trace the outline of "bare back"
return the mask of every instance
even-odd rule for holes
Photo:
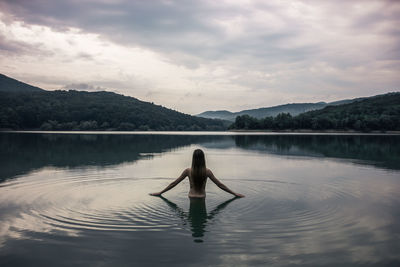
[[[209,174],[209,170],[208,168],[206,173],[207,173],[206,177],[203,177],[201,182],[197,181],[197,183],[195,183],[194,178],[192,175],[191,167],[187,169],[190,185],[189,197],[194,198],[202,198],[206,197],[205,189],[207,180],[208,172]]]

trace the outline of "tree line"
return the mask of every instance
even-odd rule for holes
[[[388,93],[390,94],[381,95],[365,99],[348,104],[336,106],[328,106],[323,109],[303,113],[296,116],[292,116],[288,113],[281,113],[274,117],[267,117],[259,119],[246,115],[236,117],[235,122],[229,127],[230,129],[267,130],[294,130],[299,129],[322,130],[351,130],[368,132],[369,131],[381,131],[400,130],[400,93]]]
[[[110,92],[88,92],[71,90],[67,91],[59,90],[57,91],[22,92],[0,92],[0,129],[12,129],[73,130],[117,130],[126,131],[139,130],[143,131],[152,130],[187,130],[191,131],[202,130],[225,130],[228,125],[220,120],[201,118],[178,112],[152,103],[144,102],[132,97],[125,96]]]

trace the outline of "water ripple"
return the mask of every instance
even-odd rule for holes
[[[179,228],[189,230],[188,225],[196,223],[189,218],[196,216],[188,211],[184,203],[188,201],[184,192],[174,191],[185,196],[177,199],[178,204],[172,203],[166,204],[158,198],[147,196],[150,189],[159,187],[159,181],[165,178],[159,177],[135,178],[129,177],[107,176],[100,172],[68,172],[55,170],[46,178],[17,179],[4,184],[2,190],[2,199],[14,199],[29,209],[24,218],[31,223],[32,228],[44,225],[48,231],[57,230],[78,234],[88,230],[111,231],[155,231]],[[346,203],[355,202],[362,196],[353,189],[359,185],[346,180],[336,179],[324,183],[310,184],[274,179],[246,179],[242,180],[226,179],[233,188],[240,188],[240,192],[246,195],[246,198],[231,204],[221,216],[217,215],[225,194],[214,188],[207,193],[207,207],[208,215],[200,225],[206,233],[209,226],[219,224],[232,228],[238,233],[262,231],[278,238],[303,232],[328,231],[340,228],[350,228],[357,223],[357,216],[346,216]],[[30,223],[25,223],[19,227],[24,230]],[[14,229],[18,229],[17,223]]]

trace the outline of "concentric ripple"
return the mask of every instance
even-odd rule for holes
[[[250,232],[267,234],[271,238],[277,237],[281,238],[287,235],[298,235],[304,232],[338,232],[346,231],[358,224],[358,219],[357,214],[352,211],[352,206],[359,204],[363,201],[354,189],[361,184],[353,184],[349,181],[343,180],[339,182],[336,180],[314,185],[272,180],[244,180],[238,181],[233,180],[228,182],[234,187],[239,188],[246,196],[246,198],[235,203],[233,208],[228,213],[224,215],[222,221],[234,228],[239,228],[236,224],[241,224],[244,229],[239,229],[238,231]]]
[[[89,231],[116,231],[120,232],[145,231],[176,231],[193,236],[198,243],[212,236],[219,236],[236,243],[244,234],[257,239],[259,235],[270,240],[297,237],[318,233],[323,236],[328,233],[335,236],[341,233],[355,231],[360,226],[358,205],[362,205],[366,195],[371,195],[371,190],[358,180],[346,179],[338,177],[318,182],[300,178],[296,180],[272,179],[227,179],[223,180],[232,188],[238,188],[246,197],[242,199],[232,199],[213,184],[207,186],[207,200],[203,203],[193,203],[187,199],[187,182],[180,185],[162,198],[149,196],[148,193],[159,189],[163,185],[168,183],[171,179],[159,177],[130,177],[119,174],[118,170],[89,168],[83,169],[48,169],[40,170],[25,177],[21,177],[2,184],[1,193],[1,203],[3,207],[10,205],[14,206],[17,213],[13,218],[2,217],[3,222],[8,222],[8,235],[21,235],[27,231],[51,233],[63,233],[74,236],[84,234]]]
[[[174,219],[167,206],[159,202],[157,198],[150,197],[148,193],[152,183],[157,184],[160,179],[144,178],[108,177],[103,173],[90,170],[79,173],[60,170],[49,170],[42,172],[38,172],[36,177],[23,178],[3,184],[1,199],[3,206],[12,202],[20,207],[24,220],[16,219],[13,223],[13,229],[40,231],[50,231],[54,230],[75,233],[87,230],[124,231],[151,230],[155,231],[175,227],[179,219]]]

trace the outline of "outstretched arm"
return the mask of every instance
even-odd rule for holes
[[[236,193],[231,190],[217,179],[214,175],[211,170],[207,169],[207,176],[221,189],[237,197],[244,197],[244,195],[237,193]]]
[[[176,180],[169,184],[166,188],[159,192],[155,193],[151,193],[150,195],[155,196],[160,196],[165,192],[171,189],[181,182],[184,179],[188,176],[189,172],[188,168],[187,170],[186,168],[182,173]]]

